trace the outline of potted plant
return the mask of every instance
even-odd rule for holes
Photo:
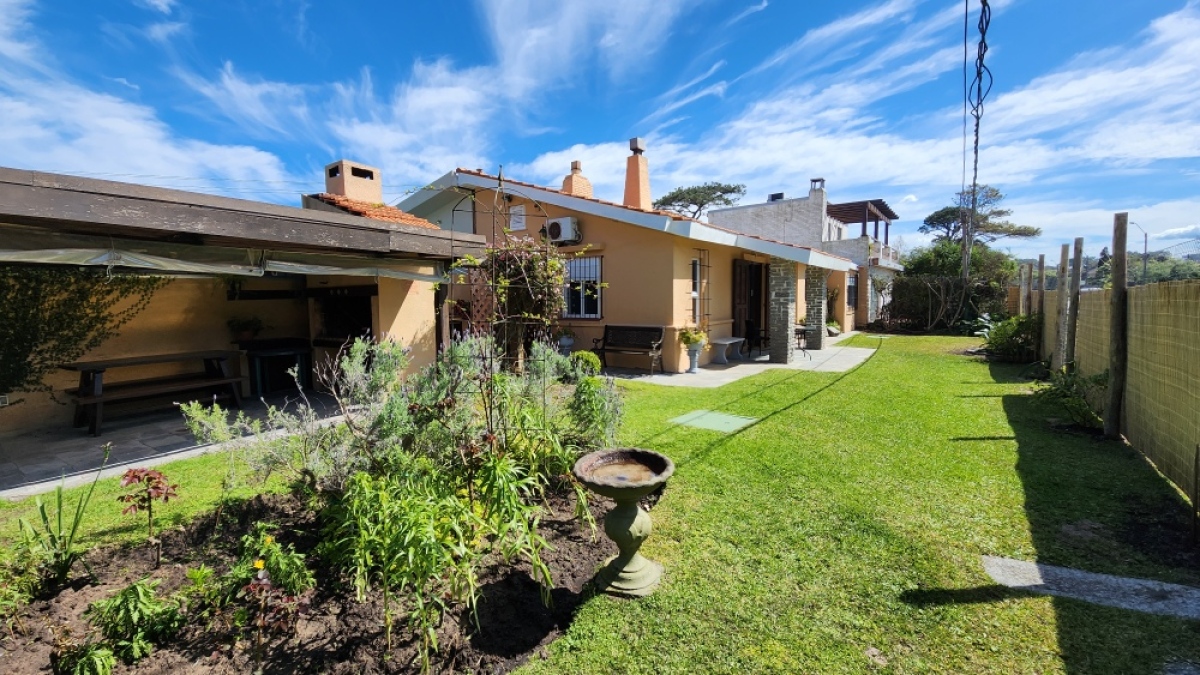
[[[698,373],[698,358],[705,345],[707,337],[706,333],[700,326],[695,327],[685,327],[680,330],[679,335],[680,342],[685,345],[688,351],[690,364],[687,372],[692,373]]]
[[[570,327],[564,326],[560,326],[554,333],[561,355],[567,356],[571,353],[571,349],[575,342],[576,333]]]
[[[242,317],[236,316],[228,319],[227,324],[233,336],[235,341],[240,342],[252,340],[264,329],[264,323],[258,316]]]

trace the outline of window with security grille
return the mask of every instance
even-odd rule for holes
[[[858,274],[852,272],[848,275],[847,284],[847,291],[846,304],[848,308],[857,309],[858,295]]]
[[[565,292],[565,302],[564,318],[601,318],[601,256],[572,258],[567,260],[567,282]]]

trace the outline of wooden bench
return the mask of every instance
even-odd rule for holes
[[[229,359],[241,356],[239,351],[206,351],[112,359],[66,364],[61,368],[80,372],[79,388],[68,391],[76,403],[74,426],[80,427],[87,423],[91,435],[98,436],[103,423],[104,403],[111,402],[150,398],[178,392],[217,392],[228,395],[236,406],[241,407],[241,378],[231,374]],[[169,363],[203,362],[204,372],[192,372],[179,375],[105,383],[104,374],[109,369]]]
[[[651,356],[650,371],[653,376],[656,362],[661,367],[662,346],[665,328],[661,326],[629,326],[605,325],[603,338],[594,338],[592,351],[598,355],[603,366],[607,367],[606,353],[635,354],[645,354]]]

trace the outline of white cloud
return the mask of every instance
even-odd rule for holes
[[[160,119],[155,109],[85,87],[47,65],[28,61],[26,55],[48,51],[31,35],[28,3],[0,0],[0,120],[0,165],[66,173],[100,175],[143,183],[243,196],[271,198],[294,203],[294,197],[281,198],[287,191],[294,195],[302,190],[283,188],[296,182],[276,155],[249,146],[216,144],[178,135]],[[128,85],[121,77],[113,80]]]
[[[35,62],[33,45],[23,38],[30,30],[29,20],[31,13],[30,0],[0,0],[0,59],[31,67]]]
[[[176,21],[165,21],[151,24],[145,28],[144,32],[147,37],[153,41],[160,43],[169,43],[173,37],[183,32],[187,27],[187,23]]]
[[[696,0],[608,0],[604,2],[563,2],[559,0],[496,0],[478,4],[495,53],[498,75],[508,95],[518,100],[541,90],[570,84],[591,66],[596,63],[615,81],[651,64],[651,57],[669,43],[670,26],[683,10]]]
[[[814,29],[809,30],[800,38],[776,52],[748,72],[747,77],[792,61],[807,61],[811,63],[830,64],[850,57],[853,53],[847,46],[859,46],[869,41],[874,42],[880,33],[870,29],[885,25],[894,30],[894,23],[911,21],[915,7],[923,0],[889,0],[884,3],[844,17]]]
[[[1167,240],[1174,239],[1200,239],[1200,225],[1190,225],[1192,226],[1181,227],[1168,229],[1154,235],[1154,238]]]
[[[448,61],[416,64],[410,81],[381,96],[377,92],[369,72],[364,70],[359,82],[337,84],[335,100],[327,118],[329,130],[343,149],[351,155],[383,167],[387,199],[395,199],[406,190],[421,186],[456,166],[485,167],[491,165],[486,155],[492,143],[486,125],[495,114],[494,79],[487,69],[456,70]]]
[[[750,5],[729,20],[723,26],[727,28],[754,14],[765,10],[768,6],[768,0],[762,0],[762,2],[756,5]]]
[[[170,14],[173,10],[177,0],[136,0],[136,4],[152,10],[160,12],[164,14]]]
[[[961,47],[950,28],[962,18],[960,5],[915,18],[916,1],[892,0],[812,30],[750,71],[754,75],[785,63],[789,71],[810,72],[803,83],[770,91],[697,138],[651,134],[647,151],[654,193],[707,180],[746,183],[753,202],[771,192],[802,190],[808,177],[825,176],[833,201],[879,196],[901,206],[902,223],[893,233],[913,231],[925,214],[949,200],[962,184],[959,107],[924,112],[924,119],[898,125],[872,113],[887,97],[910,91],[941,77],[955,78],[961,65]],[[1126,210],[1148,230],[1192,225],[1200,201],[1184,199],[1080,202],[1067,199],[1039,200],[1036,196],[1122,171],[1144,171],[1160,159],[1200,158],[1200,52],[1200,6],[1193,3],[1152,23],[1147,30],[1109,53],[1087,53],[1024,86],[994,95],[984,114],[980,181],[999,186],[1013,196],[1014,221],[1044,228],[1040,240],[1002,243],[1022,254],[1032,254],[1082,235],[1099,245],[1111,239],[1112,213]],[[513,170],[515,176],[552,184],[563,176],[571,159],[581,159],[599,198],[621,199],[626,149],[622,143],[601,143],[545,153]],[[693,80],[671,92],[682,101],[702,80]],[[896,27],[888,40],[864,28],[885,24]],[[851,48],[858,34],[871,34],[871,44]],[[736,78],[725,91],[731,100],[741,92]],[[841,59],[848,65],[830,67]]]
[[[130,82],[127,78],[123,77],[114,77],[108,78],[112,81],[135,91],[140,91],[140,86],[134,83]]]
[[[251,81],[237,74],[231,62],[226,62],[215,80],[207,80],[187,71],[177,70],[177,75],[193,89],[206,97],[222,113],[238,123],[247,131],[253,134],[265,132],[284,137],[301,137],[311,131],[312,123],[310,119],[305,90],[300,86],[259,80]]]

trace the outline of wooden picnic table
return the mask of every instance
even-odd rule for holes
[[[80,427],[87,423],[91,435],[98,436],[102,427],[105,402],[149,398],[175,392],[213,390],[227,391],[235,406],[241,407],[241,378],[232,374],[229,359],[240,357],[241,352],[232,350],[208,350],[190,352],[162,354],[75,362],[63,365],[62,369],[79,372],[79,388],[67,392],[73,396],[76,404],[74,426]],[[198,363],[203,363],[203,371],[163,377],[112,382],[105,383],[105,373],[112,369],[170,363]]]

